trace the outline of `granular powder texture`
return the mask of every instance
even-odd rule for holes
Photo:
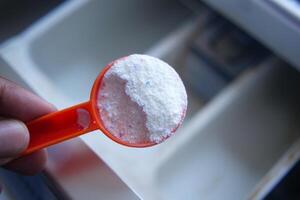
[[[106,129],[116,137],[125,142],[132,143],[144,143],[151,142],[160,143],[171,135],[181,123],[185,115],[187,104],[187,95],[183,84],[180,78],[173,68],[166,63],[156,58],[150,56],[134,54],[124,58],[117,60],[105,74],[101,84],[98,96],[98,106],[101,119]]]

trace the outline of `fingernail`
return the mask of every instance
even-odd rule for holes
[[[16,120],[10,119],[0,120],[0,157],[8,157],[15,156],[22,152],[27,147],[29,140],[29,133],[27,128],[23,122]]]

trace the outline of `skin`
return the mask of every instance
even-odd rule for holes
[[[28,130],[24,123],[38,117],[56,111],[55,107],[39,97],[25,89],[10,81],[0,77],[0,166],[26,175],[33,175],[43,170],[47,160],[47,153],[45,149],[33,153],[23,157],[19,157],[20,153],[26,149],[28,145],[30,137]]]

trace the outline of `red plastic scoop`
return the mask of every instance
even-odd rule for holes
[[[80,135],[97,129],[101,130],[109,138],[120,144],[131,147],[149,147],[158,143],[151,140],[138,140],[138,142],[132,142],[132,140],[125,140],[120,137],[117,137],[115,132],[110,128],[114,126],[121,129],[118,136],[125,133],[131,138],[137,134],[141,134],[141,131],[136,131],[133,135],[129,131],[133,129],[124,129],[124,127],[139,127],[142,123],[138,120],[141,119],[135,110],[129,110],[131,103],[124,103],[127,96],[119,97],[117,96],[123,92],[108,89],[109,93],[107,94],[112,94],[113,98],[111,100],[98,98],[103,96],[102,92],[105,93],[108,87],[106,86],[113,86],[118,82],[111,78],[111,82],[106,82],[104,76],[109,69],[118,61],[125,58],[121,58],[109,64],[104,68],[95,81],[91,91],[89,102],[82,103],[63,110],[46,115],[29,122],[26,124],[29,130],[30,136],[30,141],[28,147],[23,154],[28,154],[32,152],[45,147]],[[123,102],[123,104],[117,105],[118,109],[122,110],[122,114],[118,114],[111,118],[112,120],[110,125],[105,128],[104,124],[107,125],[107,113],[99,111],[99,101],[104,104],[107,102],[112,103],[114,99],[121,99],[116,102]],[[182,117],[177,127],[173,127],[163,139],[164,140],[170,136],[170,133],[174,133],[184,118],[186,107],[182,111]],[[139,123],[131,123],[136,120],[131,120],[131,116],[135,117]],[[120,115],[126,121],[118,120]]]
[[[106,66],[98,76],[93,85],[90,96],[90,101],[76,105],[69,108],[46,115],[26,123],[30,133],[30,141],[28,147],[23,154],[29,154],[37,150],[63,141],[83,134],[97,129],[101,130],[108,137],[118,143],[126,146],[135,147],[146,147],[151,146],[157,144],[153,142],[139,143],[128,143],[123,141],[116,137],[105,129],[101,120],[98,109],[97,104],[97,99],[100,85],[104,75],[107,71],[114,63],[114,61]]]

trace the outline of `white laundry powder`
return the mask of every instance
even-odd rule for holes
[[[98,103],[99,111],[102,122],[106,129],[116,137],[125,142],[132,143],[144,143],[151,142],[160,143],[171,135],[178,127],[184,118],[187,106],[187,95],[183,84],[179,76],[171,66],[160,60],[151,56],[134,54],[124,58],[117,60],[105,74],[101,84],[98,96]]]

